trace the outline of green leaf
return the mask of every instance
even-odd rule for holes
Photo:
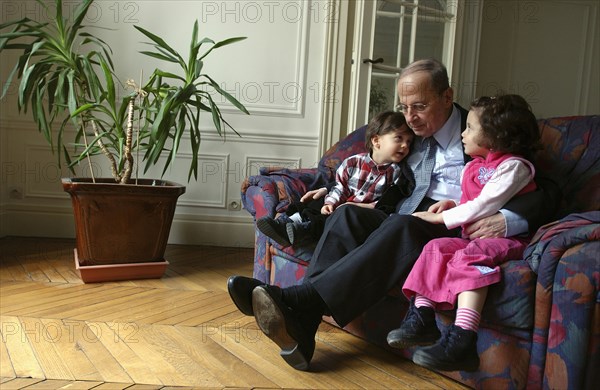
[[[51,149],[54,149],[53,145],[51,128],[50,128],[46,119],[46,114],[43,107],[43,94],[36,94],[36,98],[35,109],[37,111],[36,115],[37,119],[38,129],[44,136],[51,147]]]
[[[208,56],[213,50],[218,48],[224,46],[237,42],[241,41],[246,39],[246,37],[236,37],[234,38],[230,38],[216,43],[199,58],[201,60]]]
[[[11,86],[12,79],[13,79],[16,72],[17,72],[18,68],[17,64],[15,64],[15,65],[9,74],[7,78],[4,86],[2,90],[2,95],[1,93],[0,99],[2,99],[5,97],[8,90]]]
[[[56,7],[55,12],[56,10],[54,21],[59,35],[62,36],[64,35],[64,21],[62,11],[62,1],[60,0],[56,0]],[[42,1],[38,0],[38,4],[39,3],[43,5],[46,10],[46,14],[48,14],[48,8]]]
[[[112,75],[111,71],[108,64],[106,62],[101,56],[100,61],[102,69],[103,70],[106,82],[106,90],[108,94],[107,98],[109,104],[113,110],[116,111],[116,98],[114,81]]]
[[[77,156],[75,160],[70,163],[69,166],[71,167],[78,163],[87,157],[87,156],[91,151],[92,149],[96,148],[96,145],[98,141],[107,135],[107,132],[103,131],[104,132],[98,132],[100,133],[96,136],[94,138],[82,152]]]
[[[216,43],[211,39],[206,37],[196,44],[199,47],[204,44],[206,43],[210,43],[212,44]]]
[[[159,70],[160,69],[156,69],[154,73],[158,76],[162,77],[167,78],[177,79],[182,81],[185,82],[186,80],[180,76],[176,74]]]
[[[145,51],[140,51],[141,54],[155,58],[165,61],[175,63],[179,63],[179,61],[175,58],[171,56],[168,56],[161,54],[153,52]]]
[[[51,112],[53,111],[55,95],[58,83],[58,78],[53,76],[54,77],[50,77],[47,88],[46,95],[48,99],[48,111]]]
[[[94,100],[99,100],[102,93],[103,89],[96,75],[92,64],[89,59],[85,57],[81,59],[81,65],[82,71],[86,78],[88,85],[88,93]]]
[[[219,135],[222,135],[221,116],[220,110],[211,97],[209,95],[209,101],[211,108],[213,122],[216,130]]]
[[[134,25],[134,29],[135,28],[147,37],[156,43],[157,45],[166,50],[173,55],[177,57],[182,61],[182,59],[178,53],[177,51],[176,51],[172,48],[161,38],[145,29],[141,27],[137,26]]]
[[[92,109],[98,105],[96,104],[89,103],[82,105],[75,110],[71,113],[71,119],[80,115],[84,112]]]
[[[187,109],[184,105],[180,111],[178,117],[177,125],[175,126],[175,130],[173,142],[173,151],[178,151],[181,139],[186,129]]]
[[[89,8],[93,2],[93,0],[83,0],[79,6],[76,9],[74,13],[74,18],[72,22],[71,27],[68,32],[67,42],[73,42],[77,34],[81,27],[82,22],[86,16]]]
[[[249,113],[243,104],[241,103],[234,97],[226,91],[221,88],[220,87],[214,80],[207,75],[202,75],[205,77],[210,80],[211,85],[219,94],[223,96],[237,108],[244,113],[249,115]]]
[[[25,112],[27,108],[27,101],[35,85],[35,75],[40,72],[36,72],[36,63],[26,68],[22,76],[18,91],[18,104],[20,108],[21,106]]]
[[[245,40],[248,37],[234,37],[232,38],[226,39],[222,41],[216,43],[213,47],[213,49],[215,49],[221,47],[238,42]]]
[[[69,82],[68,89],[68,101],[67,103],[69,112],[71,113],[75,112],[78,106],[77,95],[75,89],[75,76],[74,71],[70,70],[67,74],[67,78]]]

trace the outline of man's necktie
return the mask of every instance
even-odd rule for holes
[[[433,137],[429,137],[424,139],[423,140],[421,146],[423,151],[421,160],[415,169],[415,178],[416,186],[411,196],[402,203],[398,210],[398,214],[412,214],[417,208],[424,198],[430,186],[432,172],[435,164],[435,154],[437,143]]]

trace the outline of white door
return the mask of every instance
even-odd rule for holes
[[[435,58],[442,61],[447,67],[451,75],[456,29],[457,0],[358,0],[356,4],[355,21],[356,25],[353,43],[353,61],[348,112],[349,128],[357,128],[365,124],[371,116],[379,112],[393,109],[397,103],[396,84],[400,69],[417,58]]]

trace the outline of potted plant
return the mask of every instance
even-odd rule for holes
[[[1,92],[4,98],[13,78],[18,78],[18,109],[23,112],[30,111],[40,133],[45,137],[60,165],[66,164],[72,172],[78,164],[89,164],[90,178],[63,178],[63,188],[71,195],[74,211],[77,243],[75,253],[76,263],[85,281],[161,276],[168,264],[163,258],[178,196],[185,192],[184,186],[161,179],[142,179],[138,177],[134,155],[144,163],[144,173],[154,164],[162,164],[164,173],[176,157],[183,135],[189,136],[192,156],[187,179],[197,178],[201,114],[208,113],[219,135],[224,136],[227,128],[235,131],[224,118],[213,96],[223,97],[241,111],[248,114],[246,108],[203,71],[204,59],[215,49],[245,39],[238,37],[215,42],[208,38],[198,39],[198,23],[194,24],[186,59],[160,37],[141,27],[134,26],[149,42],[150,50],[140,52],[173,68],[176,64],[178,71],[156,69],[142,85],[128,79],[126,85],[132,90],[120,99],[118,89],[122,84],[115,75],[111,47],[82,24],[94,0],[83,0],[71,17],[63,16],[61,0],[50,7],[43,0],[35,0],[50,13],[56,12],[49,22],[40,22],[25,18],[0,25],[0,54],[6,50],[22,50]],[[106,156],[113,178],[94,178],[90,157],[97,155]],[[106,276],[107,264],[111,274],[117,272],[117,276]]]

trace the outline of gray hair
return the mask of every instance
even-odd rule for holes
[[[413,62],[405,67],[400,74],[400,79],[410,74],[418,72],[425,72],[429,74],[431,79],[431,87],[440,94],[442,93],[450,87],[449,80],[446,67],[439,61],[434,59],[422,59]]]

